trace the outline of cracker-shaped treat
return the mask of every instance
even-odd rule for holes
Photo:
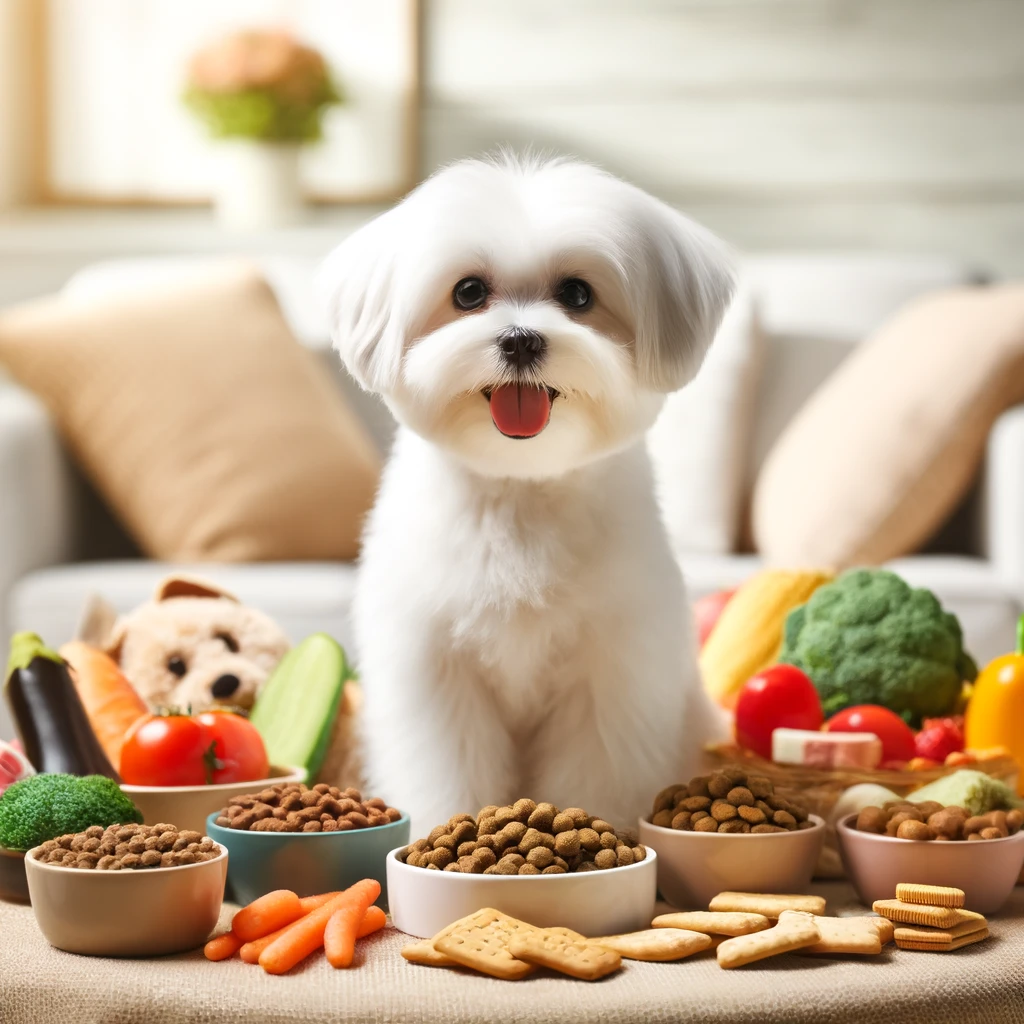
[[[900,924],[910,924],[942,928],[949,928],[971,918],[971,912],[954,908],[906,903],[898,899],[876,900],[871,907],[878,914]]]
[[[777,923],[775,927],[762,931],[730,938],[720,944],[717,949],[717,959],[720,966],[727,969],[738,967],[773,956],[807,947],[821,941],[821,934],[816,922],[818,917],[805,913],[795,913]]]
[[[824,915],[826,907],[824,898],[817,896],[793,894],[767,894],[728,892],[722,892],[715,896],[709,904],[709,911],[718,912],[735,912],[760,914],[772,920],[777,920],[782,912],[787,910],[800,911],[814,915]]]
[[[965,900],[965,892],[959,888],[906,883],[899,883],[896,888],[896,898],[905,903],[920,904],[953,908],[963,908]]]
[[[455,922],[432,939],[433,949],[458,964],[503,980],[517,980],[535,971],[533,965],[515,957],[509,950],[510,941],[515,937],[536,932],[534,927],[490,908],[486,908]]]
[[[688,930],[659,927],[632,933],[592,938],[587,941],[618,953],[622,957],[641,961],[662,962],[679,960],[708,948],[713,944],[710,935]]]
[[[990,936],[987,927],[983,929],[969,934],[962,935],[949,941],[943,942],[908,940],[901,940],[897,938],[897,946],[901,949],[908,950],[934,952],[948,952],[984,940]]]
[[[433,939],[425,939],[402,948],[401,954],[406,960],[412,963],[429,966],[452,967],[459,966],[455,960],[433,949]]]
[[[652,922],[652,928],[674,928],[714,935],[737,936],[767,929],[772,925],[769,919],[762,914],[752,913],[696,911],[671,913],[657,916]]]
[[[882,943],[879,929],[875,922],[879,918],[861,917],[838,918],[819,916],[814,916],[813,921],[822,936],[818,942],[798,950],[802,954],[851,954],[872,955],[881,953]],[[800,916],[803,912],[785,911],[780,915],[779,924],[788,923],[791,917]]]
[[[538,966],[546,967],[581,980],[597,980],[621,968],[621,957],[618,953],[585,939],[573,938],[562,929],[534,930],[518,933],[509,940],[509,952],[517,959]]]
[[[901,925],[895,928],[894,937],[897,943],[906,942],[919,942],[946,943],[987,929],[987,920],[980,914],[975,917],[971,918],[949,928],[933,928],[909,925]]]

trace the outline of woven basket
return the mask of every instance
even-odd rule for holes
[[[878,769],[827,769],[775,763],[734,745],[719,745],[708,750],[714,768],[735,763],[751,773],[769,778],[780,796],[801,806],[826,820],[826,839],[815,877],[838,878],[844,875],[838,852],[838,841],[830,816],[842,792],[853,784],[872,783],[885,787],[902,796],[964,767],[978,770],[1004,782],[1016,789],[1019,767],[1011,757],[998,757],[965,766],[938,766],[933,769],[910,771]]]

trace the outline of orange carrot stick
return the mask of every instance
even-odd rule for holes
[[[240,957],[244,962],[252,964],[258,963],[263,950],[284,933],[292,925],[287,925],[274,932],[254,941],[245,943],[239,951]],[[359,937],[370,934],[384,927],[386,920],[386,915],[378,907],[370,907],[365,916],[359,933]],[[339,894],[335,892],[319,896],[307,897],[299,901],[304,905],[310,903],[310,911],[322,905]],[[320,901],[315,904],[311,901]]]
[[[327,923],[324,934],[324,948],[328,962],[335,968],[350,968],[354,956],[355,946],[360,927],[367,911],[380,892],[380,884],[365,879],[348,890],[349,899],[338,907],[332,914]]]
[[[233,956],[242,947],[242,941],[231,930],[209,940],[204,947],[204,953],[207,959],[214,961],[219,961]]]
[[[304,915],[322,906],[330,900],[341,894],[342,890],[300,898],[300,904]]]
[[[243,943],[255,940],[295,921],[303,915],[299,897],[291,890],[275,890],[260,897],[236,913],[232,921],[232,931]]]
[[[362,906],[360,921],[369,905],[379,896],[380,884],[374,880],[363,880],[294,923],[260,954],[259,963],[268,973],[275,974],[285,973],[307,956],[323,945],[325,929],[329,920],[337,909],[357,903]]]

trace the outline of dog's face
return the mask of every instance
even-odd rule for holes
[[[647,194],[592,167],[572,162],[533,163],[464,161],[432,177],[399,205],[351,237],[329,258],[322,275],[335,342],[350,371],[364,387],[382,395],[399,421],[488,476],[544,478],[558,475],[630,443],[654,422],[666,393],[680,388],[695,375],[728,301],[733,278],[720,247],[708,233]]]

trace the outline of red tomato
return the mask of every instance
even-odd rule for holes
[[[693,604],[693,611],[700,647],[703,647],[727,604],[735,593],[735,589],[720,591],[700,597]]]
[[[212,711],[193,716],[181,714],[145,716],[129,729],[121,754],[120,773],[124,783],[149,786],[190,786],[267,779],[269,768],[265,747],[257,730],[243,717],[229,712]]]
[[[915,757],[915,736],[909,726],[893,711],[879,705],[860,705],[845,709],[828,720],[823,728],[828,731],[873,733],[883,742],[882,762],[905,762]]]
[[[740,692],[735,709],[735,731],[738,744],[770,760],[772,755],[772,732],[777,728],[817,730],[822,726],[823,714],[817,691],[809,677],[795,666],[780,664],[764,669],[746,682]]]

